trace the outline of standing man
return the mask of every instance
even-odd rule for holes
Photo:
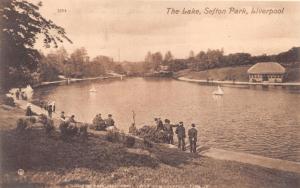
[[[24,115],[28,116],[32,116],[33,114],[32,109],[31,111],[31,106],[32,105],[28,104],[26,110],[26,114]]]
[[[158,131],[160,131],[164,129],[163,123],[162,122],[160,118],[154,118],[156,125],[157,132]]]
[[[188,135],[190,144],[190,152],[192,153],[196,153],[196,149],[197,135],[197,129],[195,128],[195,124],[191,124],[192,128],[191,127],[188,131]]]
[[[185,151],[185,139],[186,135],[185,130],[183,123],[184,122],[179,122],[179,126],[176,129],[175,133],[177,134],[178,140],[178,148],[179,148],[183,151]]]
[[[54,113],[56,109],[55,102],[54,100],[52,103],[52,110]]]
[[[16,94],[16,99],[19,100],[20,94],[20,92],[18,88],[15,94]]]
[[[47,111],[48,111],[48,115],[51,119],[52,117],[52,105],[49,105]]]
[[[173,137],[174,134],[173,129],[173,125],[170,124],[170,120],[169,119],[165,119],[165,123],[164,126],[166,133],[167,139],[167,143],[170,144],[174,144]]]

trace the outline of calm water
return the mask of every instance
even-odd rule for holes
[[[217,88],[213,86],[206,86],[173,80],[146,80],[142,78],[134,78],[121,81],[82,82],[70,85],[38,89],[35,93],[35,98],[39,98],[43,99],[56,101],[57,111],[63,110],[68,114],[75,114],[77,120],[91,122],[94,116],[98,113],[102,113],[102,117],[106,117],[108,113],[112,113],[118,127],[126,131],[132,121],[132,109],[136,114],[136,121],[138,126],[149,124],[153,124],[153,117],[169,118],[174,124],[183,121],[188,128],[191,123],[195,123],[200,133],[199,137],[201,145],[209,146],[237,151],[241,151],[270,157],[290,160],[295,161],[300,161],[300,94],[287,90],[272,88],[274,89],[264,90],[260,88],[254,89],[245,89],[224,87],[225,96],[219,97],[213,96],[212,92]],[[89,90],[93,84],[98,91],[90,94]]]

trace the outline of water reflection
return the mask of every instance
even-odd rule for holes
[[[222,106],[223,102],[223,96],[221,95],[212,95],[213,100],[214,100],[219,107]]]

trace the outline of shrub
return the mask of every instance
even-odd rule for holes
[[[15,106],[14,99],[11,97],[5,96],[3,100],[3,103],[6,105],[13,106],[14,107]]]
[[[88,128],[90,125],[86,123],[76,123],[61,121],[59,128],[61,133],[61,137],[64,139],[77,135],[81,137],[86,138],[88,137]]]
[[[152,148],[153,146],[152,142],[146,138],[144,138],[143,141],[144,141],[144,145],[147,147]]]
[[[26,130],[28,126],[28,121],[27,120],[23,118],[19,118],[17,121],[17,127],[16,128],[17,132],[22,132]]]
[[[32,116],[28,118],[29,122],[33,124],[37,122],[35,121],[37,121],[35,117]]]
[[[51,132],[55,130],[54,122],[53,120],[48,118],[45,114],[41,114],[39,117],[38,122],[40,122],[44,126],[46,134],[50,134]]]
[[[53,131],[55,130],[54,123],[52,119],[48,119],[47,117],[47,120],[45,124],[44,125],[46,134],[48,135],[49,134]]]
[[[164,134],[162,131],[157,131],[155,126],[148,126],[146,125],[141,128],[137,130],[136,135],[145,139],[151,142],[160,143],[164,142],[165,139]]]
[[[59,126],[60,132],[61,132],[61,136],[63,139],[67,137],[66,136],[68,135],[68,129],[67,131],[68,127],[68,123],[63,121],[62,121]]]
[[[124,142],[123,142],[126,147],[133,147],[135,144],[135,138],[131,136],[126,136]]]
[[[82,138],[87,138],[88,135],[87,130],[87,129],[89,125],[87,124],[82,124],[84,125],[80,125],[79,128],[79,136],[84,137]]]
[[[68,136],[74,136],[78,133],[78,129],[76,125],[76,123],[74,123],[70,122],[69,124],[68,122],[67,131]]]
[[[111,142],[120,142],[121,140],[121,136],[119,132],[115,131],[108,131],[107,136],[106,134],[106,139]]]

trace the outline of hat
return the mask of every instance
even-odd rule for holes
[[[183,124],[182,120],[181,122],[180,120],[179,124]]]

